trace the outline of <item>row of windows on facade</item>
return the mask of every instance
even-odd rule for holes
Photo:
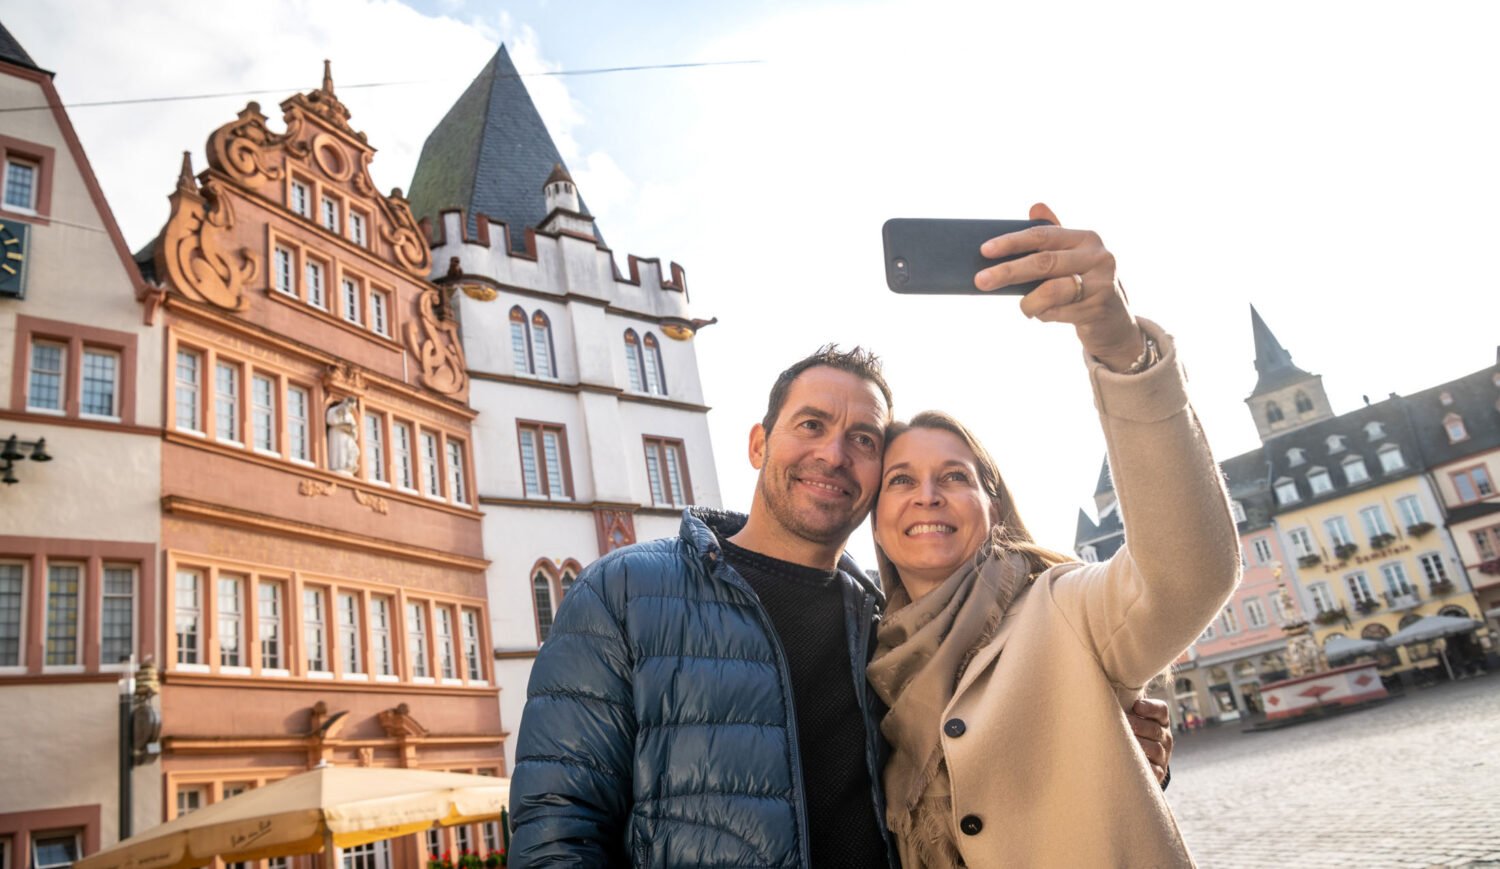
[[[1306,393],[1300,391],[1295,394],[1294,401],[1296,411],[1299,415],[1314,411],[1313,403]],[[1264,407],[1268,423],[1275,423],[1283,421],[1285,415],[1276,401],[1268,401]]]
[[[273,255],[273,288],[283,296],[300,300],[316,310],[337,316],[347,323],[386,338],[392,338],[394,325],[392,321],[393,290],[375,286],[371,281],[342,267],[338,268],[336,311],[329,293],[329,277],[336,270],[332,264],[286,242],[276,242]]]
[[[175,668],[180,671],[216,672],[223,675],[302,676],[309,678],[364,680],[487,684],[480,608],[407,597],[398,623],[397,594],[303,584],[298,609],[288,611],[288,580],[197,569],[180,569],[176,572],[173,599]],[[292,637],[301,637],[301,651],[294,649]],[[205,594],[212,587],[212,600]]]
[[[518,422],[518,434],[524,496],[554,500],[570,500],[574,497],[567,443],[566,427],[560,424],[537,422]],[[654,506],[683,507],[693,503],[684,444],[680,440],[643,435],[643,442],[648,484]]]
[[[343,198],[326,189],[320,189],[316,183],[293,176],[288,181],[287,200],[288,208],[298,216],[317,223],[323,229],[333,234],[347,239],[360,247],[368,247],[369,214],[360,208],[347,204]],[[313,207],[314,201],[319,202],[315,215]]]
[[[115,421],[120,420],[121,368],[121,352],[117,349],[84,345],[77,374],[80,416]],[[29,411],[60,415],[64,412],[68,386],[75,375],[68,372],[69,346],[63,341],[38,338],[32,341],[29,359],[26,405]]]
[[[79,668],[86,665],[82,643],[85,612],[85,564],[51,561],[46,568],[42,647],[43,665],[47,667]],[[128,660],[135,651],[137,576],[137,565],[106,564],[103,568],[99,605],[100,625],[100,664],[114,665]],[[27,564],[0,561],[0,668],[26,668],[24,630],[28,600]]]
[[[280,374],[214,355],[212,388],[205,397],[206,351],[179,347],[176,354],[175,381],[175,429],[236,447],[248,447],[268,457],[284,457],[301,464],[314,465],[314,439],[323,426],[313,415],[313,390]],[[373,483],[415,493],[460,504],[468,504],[465,442],[381,410],[367,409],[363,412],[360,474]],[[250,395],[242,393],[246,369],[250,372]],[[211,401],[213,413],[203,413]]]
[[[559,377],[550,321],[544,311],[537,310],[528,318],[524,310],[518,306],[511,309],[509,317],[514,369],[516,373],[551,379]],[[632,329],[626,329],[622,337],[630,389],[636,392],[664,396],[668,394],[666,376],[658,339],[648,331],[643,338]]]
[[[6,209],[26,213],[35,213],[37,206],[37,182],[39,171],[38,162],[8,156],[5,166],[3,194],[0,195]]]
[[[1352,486],[1368,482],[1371,478],[1363,456],[1352,455],[1341,461],[1341,467],[1348,485]],[[1379,448],[1378,458],[1383,474],[1396,474],[1408,468],[1399,446],[1392,444]],[[1314,466],[1305,473],[1312,497],[1316,497],[1334,490],[1334,485],[1328,470],[1324,467]],[[1289,477],[1281,477],[1276,480],[1274,487],[1278,504],[1284,506],[1303,500],[1295,481]],[[1289,463],[1295,465],[1300,463],[1300,459]]]

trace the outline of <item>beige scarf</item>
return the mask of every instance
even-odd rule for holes
[[[897,839],[905,869],[945,869],[962,866],[952,819],[951,788],[940,745],[942,716],[968,664],[996,632],[1013,598],[1033,580],[1027,559],[998,545],[994,534],[975,556],[935,589],[913,603],[903,585],[891,582],[891,564],[879,553],[884,583],[891,591],[886,615],[877,633],[877,648],[867,668],[867,679],[890,709],[880,725],[893,750],[884,772],[887,801],[887,823]]]

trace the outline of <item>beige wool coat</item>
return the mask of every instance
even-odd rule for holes
[[[1172,340],[1153,324],[1141,321],[1162,352],[1162,360],[1143,373],[1123,376],[1090,359],[1089,371],[1129,545],[1104,563],[1066,564],[1049,569],[1014,600],[994,637],[970,663],[944,715],[943,751],[951,782],[955,838],[967,867],[1173,867],[1194,865],[1161,792],[1123,714],[1149,681],[1188,647],[1220,610],[1238,582],[1240,565],[1237,534],[1220,473],[1188,400]]]

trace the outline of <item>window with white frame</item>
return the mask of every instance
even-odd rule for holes
[[[429,496],[435,498],[442,498],[442,483],[439,446],[439,439],[436,433],[423,430],[420,434],[422,449],[422,473],[424,480],[425,493]]]
[[[195,570],[180,570],[176,572],[174,600],[175,618],[176,663],[180,665],[199,665],[203,663],[202,650],[202,574]]]
[[[430,861],[437,861],[444,850],[442,829],[433,828],[425,831],[425,843],[428,856]]]
[[[36,212],[39,166],[33,162],[9,157],[6,159],[4,185],[4,204],[7,209],[28,213]]]
[[[82,415],[112,419],[119,419],[118,395],[119,387],[119,354],[111,351],[85,347],[82,356],[81,400],[80,411]]]
[[[326,269],[322,262],[307,257],[304,269],[305,297],[308,304],[320,309],[327,309],[327,294],[325,282]]]
[[[1251,598],[1243,602],[1248,623],[1253,628],[1262,628],[1267,626],[1268,621],[1264,606],[1258,598]]]
[[[62,869],[69,867],[81,858],[81,834],[77,831],[32,834],[32,849],[31,869]]]
[[[1390,535],[1391,531],[1383,509],[1378,505],[1361,509],[1359,513],[1361,521],[1367,537],[1372,538],[1382,535]]]
[[[215,365],[215,390],[214,394],[216,439],[237,445],[241,443],[239,394],[240,390],[240,369],[238,365],[221,361]]]
[[[451,607],[444,605],[435,606],[438,660],[440,677],[444,679],[457,679],[458,675],[454,621]]]
[[[1301,499],[1294,480],[1286,478],[1281,478],[1275,484],[1275,490],[1278,504],[1283,505],[1293,504]]]
[[[1230,635],[1238,633],[1240,630],[1239,620],[1232,603],[1226,605],[1221,613],[1220,620],[1220,624],[1225,634]]]
[[[64,390],[67,349],[65,344],[50,341],[34,340],[31,346],[30,365],[27,400],[27,410],[62,412],[64,408],[65,388]]]
[[[398,487],[408,490],[415,490],[416,483],[411,426],[406,422],[393,421],[392,426],[395,482]]]
[[[1333,490],[1331,478],[1326,469],[1320,467],[1309,470],[1307,477],[1311,492],[1313,496],[1324,494]]]
[[[260,650],[260,664],[263,670],[284,670],[287,665],[283,640],[284,610],[283,584],[275,580],[262,580],[258,583],[257,602],[257,628]]]
[[[1345,545],[1353,542],[1353,537],[1346,520],[1343,516],[1334,516],[1324,521],[1323,525],[1334,547]]]
[[[1351,485],[1367,482],[1370,478],[1366,465],[1362,457],[1356,456],[1351,456],[1343,462],[1342,466],[1347,482]]]
[[[1408,528],[1425,522],[1424,514],[1417,496],[1411,495],[1396,499],[1396,505],[1403,524]]]
[[[390,843],[389,839],[338,849],[341,856],[341,869],[391,869],[392,865]]]
[[[643,369],[643,364],[639,338],[633,330],[627,329],[624,334],[624,346],[628,379],[630,389],[639,392],[646,391]]]
[[[447,439],[445,443],[447,451],[447,467],[450,499],[456,503],[463,504],[468,504],[463,443],[454,439]]]
[[[352,207],[349,212],[348,221],[349,238],[357,245],[363,247],[367,245],[367,230],[368,218],[364,213]]]
[[[331,663],[329,659],[327,646],[328,630],[326,592],[321,588],[311,587],[303,590],[303,614],[304,652],[307,671],[325,674],[331,672]]]
[[[101,606],[101,664],[110,665],[129,661],[134,652],[136,570],[133,566],[105,565],[103,569],[103,582]]]
[[[455,847],[460,854],[473,852],[473,844],[472,828],[467,825],[457,825],[452,828],[454,835]]]
[[[268,453],[275,453],[277,432],[276,415],[276,381],[272,377],[257,373],[252,376],[251,402],[252,422],[252,437],[254,449]]]
[[[1442,556],[1437,551],[1420,555],[1418,561],[1430,587],[1441,584],[1451,583],[1446,570]]]
[[[311,430],[309,417],[311,402],[309,389],[290,384],[287,389],[287,419],[288,453],[293,460],[310,463],[312,458],[310,434]]]
[[[366,477],[372,481],[380,483],[388,483],[386,459],[386,448],[384,430],[384,421],[381,415],[376,413],[365,413],[365,445]]]
[[[81,619],[82,614],[81,599],[83,566],[76,564],[49,564],[46,611],[45,664],[49,666],[74,666],[82,663],[80,655]]]
[[[1378,456],[1383,473],[1395,473],[1403,470],[1407,467],[1399,445],[1387,445],[1379,450]]]
[[[392,634],[392,601],[388,596],[372,595],[370,599],[370,641],[374,670],[377,676],[395,676],[394,649]]]
[[[1238,500],[1231,500],[1231,506],[1232,518],[1237,523],[1246,521],[1247,517],[1243,504]]]
[[[389,293],[385,291],[372,289],[369,294],[370,318],[370,328],[376,333],[385,337],[390,337],[389,310]]]
[[[1316,614],[1322,614],[1334,611],[1337,607],[1328,583],[1324,582],[1318,582],[1308,585],[1309,595],[1313,603]]]
[[[532,578],[532,591],[538,629],[539,643],[544,642],[548,639],[553,622],[554,609],[550,576],[538,569]]]
[[[1375,602],[1374,594],[1369,584],[1367,575],[1360,571],[1345,576],[1346,585],[1349,591],[1352,601],[1357,605],[1369,605]]]
[[[1456,414],[1450,414],[1444,418],[1444,428],[1450,443],[1466,440],[1468,436],[1463,418]]]
[[[1401,562],[1392,562],[1382,565],[1380,569],[1387,589],[1394,596],[1414,595],[1415,591]]]
[[[357,325],[362,324],[360,299],[362,295],[359,282],[353,278],[345,277],[341,281],[341,299],[340,308],[344,321]]]
[[[1295,528],[1288,531],[1288,536],[1295,554],[1299,557],[1304,557],[1316,554],[1317,549],[1309,530],[1305,528]]]
[[[248,578],[220,572],[218,576],[216,601],[217,613],[217,641],[219,648],[219,665],[224,668],[241,668],[248,665],[248,659],[244,649],[245,627],[244,589]]]
[[[559,586],[561,594],[561,598],[565,599],[571,587],[576,580],[575,574],[570,570],[564,570],[559,581]]]
[[[1212,623],[1205,627],[1196,642],[1205,642],[1213,640],[1216,635],[1214,624]]]
[[[481,829],[486,852],[491,853],[499,851],[502,847],[502,839],[499,824],[496,822],[488,822],[481,825]],[[482,776],[486,772],[480,772]]]
[[[533,315],[531,325],[531,342],[534,359],[534,372],[539,378],[556,378],[556,367],[550,328],[550,322],[544,312],[538,310]]]
[[[18,667],[22,665],[22,654],[21,631],[24,606],[25,567],[20,563],[0,562],[0,667]]]
[[[682,441],[648,436],[643,438],[646,460],[647,477],[654,505],[676,507],[686,506],[691,503],[691,492],[686,476],[686,462],[684,446]]]
[[[177,817],[181,817],[202,808],[209,804],[209,785],[184,785],[178,787],[176,798]]]
[[[654,335],[648,332],[644,336],[642,340],[644,356],[644,369],[647,392],[658,395],[667,395],[667,389],[664,366],[662,360],[659,343]]]
[[[531,358],[531,345],[530,332],[524,311],[519,307],[513,307],[509,313],[509,322],[512,350],[512,358],[515,374],[520,375],[534,373]]]
[[[321,201],[321,225],[327,230],[336,234],[340,232],[340,214],[339,203],[331,197],[324,196]]]
[[[409,663],[411,674],[414,678],[426,679],[431,677],[426,610],[424,603],[407,602],[406,617],[408,648],[410,659]]]
[[[360,617],[361,606],[358,594],[351,592],[338,592],[337,599],[338,645],[341,656],[344,676],[359,674],[364,672],[361,638],[362,629]]]
[[[295,254],[291,249],[278,245],[274,249],[273,259],[274,279],[274,288],[282,294],[295,297],[297,293],[294,277],[295,273]]]
[[[1252,544],[1256,565],[1262,565],[1271,561],[1273,557],[1272,548],[1268,539],[1264,537],[1258,537],[1253,539]]]
[[[1496,525],[1471,531],[1471,536],[1481,559],[1486,561],[1500,556],[1500,533],[1500,525]]]
[[[1482,465],[1474,466],[1453,472],[1449,475],[1460,503],[1468,503],[1475,502],[1494,494],[1494,490],[1486,466]]]
[[[289,205],[292,211],[303,217],[311,217],[311,199],[308,184],[295,179],[290,182],[289,199]]]
[[[527,497],[540,497],[555,500],[566,500],[572,497],[570,480],[565,472],[565,430],[563,426],[541,423],[518,423],[518,428],[524,492]]]
[[[467,678],[471,681],[483,681],[484,675],[480,639],[479,610],[465,607],[462,611],[462,621],[464,657]]]

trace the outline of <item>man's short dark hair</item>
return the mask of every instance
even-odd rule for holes
[[[841,351],[836,344],[826,344],[781,372],[774,383],[769,396],[767,411],[762,421],[763,428],[769,436],[785,403],[787,395],[795,379],[809,369],[816,367],[829,367],[851,373],[876,385],[884,398],[888,416],[893,404],[892,393],[883,375],[880,357],[871,351],[858,346],[846,351]]]

